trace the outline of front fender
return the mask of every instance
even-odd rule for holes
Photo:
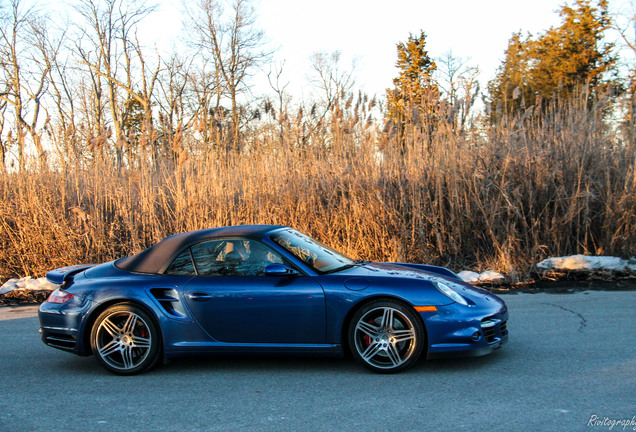
[[[403,263],[390,263],[390,264],[408,267],[436,274],[450,278],[458,280],[463,282],[464,281],[455,274],[455,273],[448,269],[443,267],[430,265],[421,264]]]

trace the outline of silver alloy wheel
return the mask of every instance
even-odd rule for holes
[[[399,368],[412,357],[417,345],[417,340],[415,326],[409,317],[397,308],[390,306],[384,306],[371,309],[359,318],[354,329],[354,340],[355,348],[361,359],[369,365],[375,368],[389,370]]]
[[[123,310],[111,313],[100,322],[96,331],[95,342],[96,352],[106,364],[117,371],[126,372],[138,367],[145,361],[151,351],[152,343],[152,333],[148,324],[140,315],[132,311]]]

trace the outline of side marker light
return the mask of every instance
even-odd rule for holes
[[[435,306],[416,306],[414,307],[417,312],[428,312],[437,311],[437,307]]]

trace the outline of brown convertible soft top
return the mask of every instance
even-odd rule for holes
[[[241,225],[226,227],[205,229],[178,234],[167,237],[158,243],[139,253],[119,260],[115,262],[115,266],[120,269],[131,272],[157,274],[162,272],[169,265],[179,252],[187,246],[203,240],[214,238],[233,237],[239,237],[255,239],[260,239],[267,233],[273,230],[284,227],[277,225]]]

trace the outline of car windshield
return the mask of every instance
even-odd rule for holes
[[[348,257],[331,249],[320,242],[291,228],[273,233],[270,237],[275,243],[279,245],[312,268],[320,273],[329,273],[338,271],[355,265],[355,261]]]

